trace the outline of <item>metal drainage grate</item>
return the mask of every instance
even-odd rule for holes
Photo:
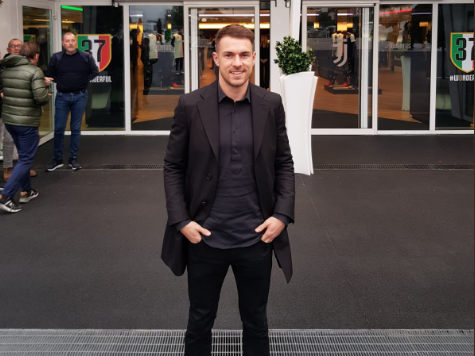
[[[437,355],[466,356],[474,354],[474,330],[270,330],[271,356],[304,356],[319,355],[346,356],[389,355],[393,356],[412,355]],[[184,349],[183,343],[184,331],[148,330],[0,330],[0,356],[47,356],[51,355],[78,356],[120,355],[127,356],[149,355],[172,356],[183,355]],[[213,348],[212,355],[221,356],[242,356],[242,332],[234,330],[214,330],[213,335]]]
[[[80,166],[82,170],[164,170],[164,164],[142,164],[144,165],[138,164],[131,165],[123,164],[115,164],[93,165],[86,165],[88,164]],[[44,165],[37,165],[32,168],[38,171],[44,171],[47,167]],[[56,171],[72,171],[69,167],[65,166],[63,167]]]
[[[351,165],[329,164],[327,165],[314,165],[314,170],[474,170],[474,165],[454,164],[449,164],[445,165],[441,164],[435,165],[437,164],[359,164]]]
[[[474,170],[474,165],[436,165],[432,164],[422,165],[400,164],[357,164],[353,165],[349,164],[323,164],[321,165],[314,165],[314,170],[392,170]],[[146,164],[142,165],[138,164],[132,165],[117,164],[111,165],[106,164],[102,165],[83,165],[82,170],[164,170],[164,164]],[[32,168],[38,171],[44,171],[47,167],[44,165],[38,165]],[[60,171],[71,171],[67,166],[60,169]]]

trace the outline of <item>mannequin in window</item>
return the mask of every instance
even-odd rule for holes
[[[333,87],[336,81],[337,73],[337,68],[336,64],[340,59],[343,52],[343,33],[339,30],[331,35],[332,41],[331,60],[333,63],[329,71],[329,80],[326,84],[326,86]]]
[[[177,33],[173,34],[171,44],[174,48],[175,69],[176,73],[176,80],[172,83],[172,87],[176,88],[179,86],[177,83],[183,84],[183,79],[182,77],[184,65],[183,67],[184,52],[183,45],[184,40],[183,33],[183,29],[179,29]]]
[[[184,55],[183,42],[184,38],[183,37],[183,29],[179,29],[177,33],[173,34],[171,43],[174,48],[175,68],[176,72],[179,73],[183,72],[183,59]]]
[[[134,75],[135,73],[135,68],[137,67],[138,63],[138,53],[139,45],[137,39],[138,34],[140,33],[140,29],[134,29],[130,31],[130,59],[132,66],[132,71]]]
[[[141,60],[143,64],[144,86],[143,94],[148,95],[151,84],[153,72],[153,67],[150,62],[150,41],[149,37],[144,37],[142,43]]]
[[[267,35],[261,35],[260,46],[260,86],[265,89],[269,89],[270,77],[270,50],[269,41]]]
[[[346,51],[346,55],[347,56],[343,55],[344,59],[346,56],[346,63],[342,66],[343,68],[346,81],[342,86],[344,87],[353,88],[354,84],[354,78],[355,72],[354,74],[355,47],[356,49],[355,42],[355,37],[353,33],[352,34],[352,29],[347,29],[349,30],[343,32],[343,37],[344,35],[343,42],[344,45],[342,50]]]

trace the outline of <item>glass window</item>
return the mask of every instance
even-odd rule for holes
[[[437,49],[437,85],[436,108],[436,129],[473,129],[474,91],[474,3],[470,4],[439,4],[439,27]]]
[[[172,125],[174,110],[178,103],[179,98],[184,92],[184,44],[183,21],[183,6],[158,5],[156,6],[130,6],[130,21],[129,25],[130,37],[131,94],[132,106],[132,130],[170,130]]]
[[[430,84],[431,54],[432,4],[425,4],[417,5],[380,5],[379,50],[379,87],[380,91],[378,113],[378,130],[428,130],[430,115]]]
[[[125,130],[124,83],[124,69],[123,19],[123,7],[103,6],[62,6],[61,14],[62,28],[62,33],[70,31],[77,35],[78,49],[89,52],[95,59],[98,65],[100,73],[88,86],[89,98],[84,117],[82,127],[82,131],[95,130]]]
[[[321,7],[319,8],[308,8],[306,29],[307,33],[307,49],[313,49],[316,59],[312,69],[318,78],[317,86],[315,95],[312,128],[371,128],[370,103],[371,85],[367,85],[371,81],[372,62],[371,57],[374,10],[370,8],[358,8],[354,7],[336,8]]]
[[[270,89],[270,63],[271,65],[270,58],[271,51],[270,44],[270,7],[271,2],[260,2],[260,52],[260,58],[256,60],[256,64],[259,63],[260,69],[260,80],[259,82],[261,87],[266,89]]]
[[[53,53],[52,48],[52,31],[51,10],[24,6],[23,9],[23,42],[36,42],[40,47],[40,54],[38,66],[45,74],[50,59]],[[45,136],[53,131],[53,100],[50,100],[48,104],[42,107],[43,109],[43,114],[41,118],[39,130],[40,136],[41,137]],[[50,91],[52,91],[52,87],[50,87]]]

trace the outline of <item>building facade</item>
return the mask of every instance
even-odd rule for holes
[[[452,0],[430,1],[283,1],[178,1],[174,2],[138,1],[3,0],[0,10],[0,48],[3,54],[11,37],[38,42],[41,48],[39,67],[45,69],[53,52],[61,51],[61,37],[67,30],[77,33],[79,50],[90,52],[99,64],[100,74],[89,86],[89,101],[83,121],[83,133],[93,135],[168,135],[172,122],[173,112],[180,95],[209,84],[216,79],[217,71],[212,61],[215,34],[223,26],[233,23],[241,24],[254,31],[257,56],[252,82],[280,93],[280,71],[275,62],[274,44],[288,34],[300,38],[304,50],[312,48],[317,58],[311,70],[319,77],[313,110],[312,135],[443,134],[473,134],[474,90],[474,1]],[[52,101],[45,109],[40,129],[43,143],[52,138],[54,106]]]

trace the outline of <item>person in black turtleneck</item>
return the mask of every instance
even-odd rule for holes
[[[99,71],[96,63],[94,59],[89,53],[78,51],[77,44],[76,35],[70,32],[63,34],[63,39],[62,43],[64,50],[53,55],[48,66],[46,81],[54,81],[57,85],[57,92],[55,104],[54,158],[51,164],[47,166],[46,171],[51,172],[63,166],[63,150],[64,134],[69,115],[71,112],[71,134],[69,158],[69,167],[76,171],[81,168],[77,160],[81,130],[82,118],[84,114],[88,99],[87,87],[90,80],[96,77]]]
[[[181,96],[176,110],[165,157],[164,179],[168,219],[163,242],[162,258],[177,276],[188,270],[188,294],[190,302],[188,325],[185,335],[185,356],[210,356],[212,348],[212,327],[216,316],[221,289],[228,269],[232,268],[237,284],[240,314],[243,325],[243,356],[270,356],[270,349],[266,308],[269,294],[273,251],[276,256],[287,280],[292,277],[292,264],[287,225],[294,222],[295,182],[293,162],[285,126],[285,113],[280,96],[250,83],[256,56],[253,47],[255,34],[244,26],[235,24],[221,28],[216,37],[216,51],[212,56],[219,71],[219,80],[203,88]]]

